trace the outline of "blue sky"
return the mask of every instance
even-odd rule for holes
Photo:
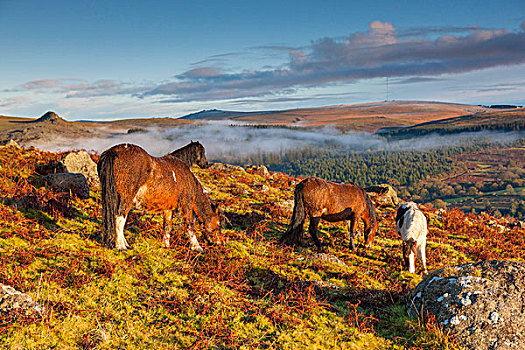
[[[0,114],[37,117],[52,109],[67,119],[111,119],[154,116],[179,116],[202,109],[263,110],[381,101],[386,98],[385,81],[389,80],[389,99],[445,101],[476,104],[525,103],[525,4],[523,0],[501,1],[378,1],[371,2],[335,1],[54,1],[0,0],[0,40],[2,51],[0,62]]]

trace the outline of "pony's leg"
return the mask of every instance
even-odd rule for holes
[[[324,251],[319,240],[317,236],[317,229],[320,219],[319,217],[310,217],[309,232],[317,247],[319,252],[323,252]]]
[[[428,273],[428,272],[426,264],[426,255],[425,250],[426,242],[422,242],[417,248],[418,257],[422,263],[423,269],[423,275],[429,274]]]
[[[410,253],[408,257],[409,263],[409,273],[415,273],[415,256],[414,251],[410,251]]]
[[[170,247],[170,233],[172,229],[172,221],[173,211],[171,210],[167,210],[163,211],[163,241],[166,247]]]
[[[347,221],[348,231],[348,236],[350,240],[350,246],[351,250],[356,250],[355,239],[356,234],[355,229],[356,222],[355,215],[353,212],[350,216],[349,220]]]
[[[115,248],[119,249],[120,250],[125,250],[130,247],[129,246],[125,238],[124,233],[124,227],[127,219],[127,215],[117,215],[116,218],[116,231]]]
[[[185,223],[184,227],[186,228],[186,232],[189,238],[190,242],[190,249],[200,252],[204,249],[201,247],[193,230],[193,211],[189,205],[183,205],[181,209],[182,218],[184,223]]]
[[[192,229],[188,229],[187,232],[187,234],[190,240],[190,248],[198,252],[202,252],[203,250],[198,241],[195,234]]]
[[[119,207],[118,213],[116,216],[116,231],[115,248],[121,250],[125,250],[130,247],[125,238],[124,233],[124,228],[127,218],[129,212],[131,208],[131,203],[129,204],[125,203],[121,203]]]

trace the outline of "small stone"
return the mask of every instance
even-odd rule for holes
[[[499,318],[498,312],[494,311],[495,312],[491,312],[489,316],[489,320],[493,323],[497,323]]]
[[[459,325],[460,321],[459,317],[457,316],[453,316],[450,320],[450,324],[456,326],[454,325]]]
[[[467,306],[472,304],[471,299],[470,301],[470,297],[469,299],[468,296],[459,300],[460,304],[464,305],[462,306]]]

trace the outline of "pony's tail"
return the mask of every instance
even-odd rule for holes
[[[303,183],[299,183],[296,187],[294,191],[294,205],[292,217],[289,226],[287,230],[280,239],[280,243],[285,243],[293,245],[296,244],[302,244],[303,227],[306,216],[304,205]]]
[[[104,245],[111,248],[115,247],[116,229],[116,218],[119,202],[119,197],[117,192],[113,167],[114,167],[114,160],[116,156],[116,152],[110,150],[104,152],[101,156],[97,166],[97,171],[100,179],[102,191],[101,196],[103,213],[101,238]]]

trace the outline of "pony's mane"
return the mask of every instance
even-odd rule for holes
[[[198,141],[196,142],[191,141],[190,143],[168,154],[183,161],[187,165],[191,168],[191,167],[197,159],[200,152],[204,150],[204,148]]]
[[[395,220],[397,226],[397,222],[401,228],[403,225],[404,217],[407,211],[412,210],[419,210],[419,209],[416,203],[412,202],[405,202],[400,205],[397,210]]]
[[[191,141],[190,143],[184,146],[173,152],[171,153],[174,153],[182,150],[186,150],[187,148],[194,147],[199,145],[201,144],[197,141],[195,142]]]

